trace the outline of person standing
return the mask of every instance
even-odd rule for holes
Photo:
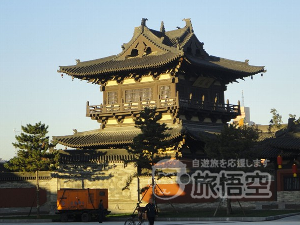
[[[99,223],[102,223],[103,219],[103,215],[104,211],[103,202],[101,198],[98,209],[98,219]]]
[[[149,203],[146,205],[145,210],[147,214],[148,222],[149,220],[149,225],[154,225],[155,218],[156,214],[156,208],[152,198],[150,198]]]

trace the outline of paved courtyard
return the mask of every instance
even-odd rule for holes
[[[156,220],[155,225],[211,225],[215,224],[218,225],[236,225],[240,224],[245,225],[279,225],[283,224],[294,225],[299,225],[300,219],[300,215],[295,215],[297,216],[292,216],[283,218],[278,220],[267,221],[253,222],[228,221],[157,221]],[[4,222],[0,224],[14,225],[13,224],[19,225],[22,224],[46,225],[60,225],[64,224],[71,225],[95,225],[100,223],[94,222],[87,223],[79,222],[70,222],[66,223],[58,222],[53,222],[23,223],[25,222],[17,223],[12,223]],[[112,221],[111,222],[107,222],[101,223],[104,225],[124,225],[124,222],[120,222]]]

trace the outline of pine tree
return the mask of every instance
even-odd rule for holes
[[[127,147],[128,153],[133,154],[134,158],[129,162],[133,162],[137,168],[137,173],[130,177],[126,183],[126,185],[123,189],[127,189],[132,181],[133,177],[137,177],[139,188],[139,175],[147,173],[149,174],[149,170],[151,170],[153,165],[161,159],[165,157],[165,153],[167,148],[171,146],[171,141],[167,138],[171,135],[166,131],[170,130],[165,123],[161,123],[159,122],[162,117],[160,113],[156,111],[156,108],[145,108],[135,120],[135,127],[140,129],[141,133],[136,136],[133,140],[133,143]],[[138,190],[138,200],[140,203],[140,190]],[[154,177],[152,177],[152,188],[154,184]],[[144,173],[144,169],[146,172]]]
[[[59,157],[58,152],[54,152],[50,153],[48,150],[56,145],[50,142],[47,135],[48,131],[48,126],[39,122],[34,125],[28,124],[25,126],[21,126],[22,130],[22,134],[14,136],[18,142],[12,143],[14,147],[18,149],[17,155],[4,165],[8,169],[14,171],[31,172],[35,172],[36,174],[37,205],[37,217],[39,217],[39,187],[38,172],[43,171],[55,169],[58,163],[58,159]]]
[[[164,157],[166,149],[170,146],[170,141],[167,139],[170,135],[166,131],[170,129],[165,123],[160,123],[159,120],[163,117],[160,113],[156,111],[156,108],[145,108],[140,114],[140,116],[136,118],[135,122],[135,126],[141,130],[141,133],[134,138],[132,144],[128,147],[127,151],[134,155],[134,162],[138,169],[139,175],[143,169],[151,169],[152,165],[153,165],[163,157]]]

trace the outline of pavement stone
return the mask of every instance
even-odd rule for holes
[[[184,217],[164,218],[157,218],[156,221],[205,221],[214,222],[212,221],[219,222],[223,221],[242,222],[256,222],[269,221],[281,219],[287,217],[293,216],[300,215],[300,213],[292,213],[290,214],[286,214],[274,216],[264,217],[189,217],[191,218]],[[52,220],[50,219],[19,219],[15,218],[17,219],[0,219],[0,223],[45,223],[52,222]],[[127,220],[125,219],[127,218],[110,218],[106,221],[109,222],[118,221],[118,222]]]

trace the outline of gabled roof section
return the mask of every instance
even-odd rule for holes
[[[233,80],[265,71],[263,66],[251,66],[246,62],[242,62],[211,56],[204,50],[203,43],[199,41],[194,32],[190,19],[184,19],[186,25],[182,28],[170,31],[166,31],[163,22],[159,31],[150,29],[146,26],[146,19],[142,19],[141,25],[135,28],[132,39],[129,42],[122,45],[122,50],[119,54],[94,60],[83,62],[77,61],[77,65],[67,66],[61,66],[58,72],[67,74],[76,78],[83,79],[100,78],[104,75],[123,72],[131,72],[139,70],[149,70],[164,67],[180,59],[184,56],[185,61],[192,66],[208,68],[214,70],[220,70],[235,74],[240,74],[237,76],[233,76],[231,80]]]
[[[200,67],[211,68],[215,70],[220,70],[234,73],[238,73],[241,74],[241,78],[245,76],[253,75],[258,73],[265,72],[264,66],[257,66],[249,65],[247,60],[244,61],[246,62],[236,61],[227,59],[213,56],[211,56],[205,60],[204,60],[200,57],[195,57],[191,55],[187,55],[186,58],[190,63],[196,66]],[[239,76],[235,79],[240,78]]]
[[[65,146],[73,148],[85,149],[94,148],[105,148],[125,146],[131,144],[133,140],[137,135],[141,133],[140,129],[131,126],[129,127],[118,127],[118,129],[112,127],[108,127],[104,129],[98,129],[90,131],[80,132],[72,135],[62,136],[54,136],[52,139]],[[219,133],[222,129],[222,124],[202,124],[196,123],[192,121],[186,121],[181,124],[168,124],[168,127],[172,129],[165,131],[170,135],[166,140],[174,140],[183,135],[197,141],[203,142],[203,136],[212,137],[215,133]]]
[[[290,117],[288,126],[286,129],[280,130],[276,132],[276,137],[267,139],[262,142],[263,149],[261,153],[264,157],[270,157],[276,158],[278,154],[282,155],[284,157],[298,157],[300,153],[300,124],[295,124],[291,118]]]
[[[80,132],[76,134],[72,135],[64,136],[56,136],[52,138],[57,141],[62,145],[74,148],[99,148],[115,146],[122,146],[127,145],[132,143],[134,137],[141,133],[141,131],[134,127],[120,127],[117,129],[113,128],[99,129],[86,132]],[[174,139],[180,136],[183,128],[179,125],[175,125],[171,127],[172,129],[167,131],[170,136],[166,139],[170,140]]]
[[[132,57],[129,59],[120,60],[120,59],[112,56],[106,58],[111,60],[104,61],[103,59],[94,60],[85,62],[80,62],[76,65],[70,66],[61,66],[58,72],[67,74],[75,77],[81,79],[98,78],[102,76],[102,75],[116,73],[126,71],[131,72],[129,71],[141,70],[145,69],[158,68],[168,64],[180,58],[181,54],[171,53],[173,52],[169,52],[165,54],[155,55],[149,55],[146,57]]]

